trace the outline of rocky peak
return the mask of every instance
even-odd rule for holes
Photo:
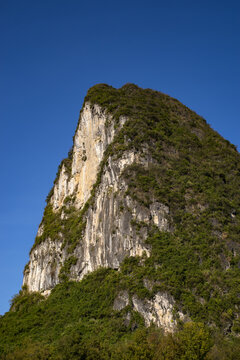
[[[48,293],[59,281],[60,272],[64,265],[69,259],[73,259],[68,274],[69,278],[80,281],[84,275],[100,267],[110,267],[118,269],[123,259],[127,256],[150,256],[150,247],[143,243],[147,236],[147,225],[154,224],[163,231],[169,231],[168,217],[169,211],[168,207],[158,202],[153,202],[148,209],[132,199],[127,193],[128,187],[127,182],[123,179],[122,174],[126,168],[133,164],[139,163],[143,166],[149,167],[149,159],[142,157],[140,153],[133,151],[125,151],[120,158],[115,158],[114,154],[110,155],[103,169],[98,187],[92,203],[85,215],[85,227],[74,249],[71,254],[64,246],[64,235],[59,231],[54,238],[46,237],[31,250],[30,261],[25,271],[23,283],[28,286],[30,291],[38,291]],[[92,105],[87,102],[82,109],[78,126],[75,134],[72,155],[72,164],[68,167],[63,163],[56,180],[49,202],[53,212],[57,214],[63,220],[68,218],[68,202],[72,203],[70,207],[80,212],[89,200],[93,187],[96,183],[104,153],[108,146],[113,143],[116,132],[120,130],[128,118],[121,115],[118,124],[118,129],[115,125],[113,117],[96,104]],[[38,236],[44,237],[45,222],[44,217],[38,231]],[[140,231],[136,230],[135,226],[137,222],[145,223],[146,227]]]
[[[233,279],[238,279],[240,257],[238,241],[240,218],[238,211],[240,204],[239,188],[240,160],[236,148],[211,129],[204,119],[171,97],[149,89],[141,89],[130,83],[119,89],[101,84],[90,89],[85,99],[74,138],[73,149],[61,164],[46,206],[33,248],[30,253],[30,262],[25,266],[23,282],[31,292],[37,291],[47,295],[58,283],[70,280],[80,281],[85,275],[103,267],[114,269],[128,278],[132,288],[122,289],[128,298],[127,306],[141,314],[147,326],[152,322],[168,331],[173,331],[177,318],[183,320],[189,315],[197,319],[200,313],[209,313],[212,323],[217,323],[220,315],[211,312],[212,307],[207,305],[215,295],[226,305],[226,295],[232,288]],[[232,293],[235,302],[228,306],[231,318],[226,316],[220,320],[229,327],[237,318],[237,297]],[[145,282],[153,284],[150,289],[145,286]],[[222,304],[219,309],[226,310]],[[216,285],[217,275],[220,280]]]

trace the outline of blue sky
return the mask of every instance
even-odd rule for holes
[[[240,59],[240,6],[238,1],[159,1],[123,0],[119,1],[43,0],[0,1],[0,109],[1,130],[0,134],[1,166],[0,180],[1,196],[0,219],[0,315],[8,310],[10,298],[20,290],[22,282],[22,271],[27,261],[45,205],[45,198],[52,185],[59,163],[67,154],[70,147],[83,100],[88,88],[97,83],[107,83],[117,88],[130,81],[142,87],[153,88],[175,97],[204,117],[221,135],[240,147],[239,98],[240,73],[239,69]]]

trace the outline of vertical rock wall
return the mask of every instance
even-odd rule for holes
[[[127,195],[128,185],[122,174],[127,167],[135,163],[139,163],[144,167],[148,167],[150,161],[148,156],[130,151],[125,151],[119,159],[113,155],[109,156],[103,169],[100,183],[96,191],[93,202],[85,214],[86,222],[84,232],[71,255],[77,260],[70,268],[69,278],[75,280],[81,280],[84,275],[101,267],[109,267],[118,269],[125,256],[149,256],[151,250],[145,243],[148,233],[148,225],[155,224],[161,231],[169,231],[169,209],[161,203],[153,202],[148,208],[140,204]],[[53,194],[49,200],[55,213],[61,213],[62,219],[66,215],[62,209],[65,198],[72,197],[73,205],[79,212],[90,197],[93,186],[96,182],[104,152],[114,139],[116,133],[113,118],[96,105],[92,106],[87,103],[82,110],[78,127],[74,139],[71,170],[63,164],[53,190]],[[48,294],[59,281],[59,273],[64,263],[70,256],[64,244],[63,234],[59,233],[56,238],[47,238],[39,244],[34,246],[30,254],[30,260],[25,269],[23,283],[27,285],[30,291],[38,291]],[[142,314],[148,326],[152,320],[159,325],[161,316],[164,327],[172,321],[171,313],[172,305],[166,310],[167,301],[162,297],[159,301],[157,294],[153,302],[143,303],[134,296],[133,301],[134,309]],[[38,230],[38,236],[44,235],[44,220]],[[136,221],[147,225],[137,230],[135,226]],[[120,121],[120,128],[125,125],[126,118],[122,117]],[[173,325],[168,327],[171,331]],[[159,315],[162,310],[163,315]]]

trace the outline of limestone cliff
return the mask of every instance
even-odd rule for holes
[[[122,175],[125,169],[133,163],[141,163],[144,167],[148,167],[151,160],[148,155],[143,156],[135,151],[125,151],[120,159],[110,155],[103,169],[101,179],[94,198],[94,202],[85,215],[86,223],[83,233],[72,254],[76,260],[70,269],[69,279],[81,280],[84,275],[100,267],[109,267],[118,269],[123,259],[127,256],[149,256],[150,248],[144,242],[147,236],[147,227],[140,232],[136,230],[135,222],[153,223],[161,230],[168,231],[169,227],[168,220],[169,208],[160,203],[154,201],[148,209],[135,201],[127,194],[128,186]],[[72,155],[71,171],[67,171],[63,162],[49,202],[52,206],[54,212],[61,212],[61,218],[68,217],[64,212],[64,201],[69,198],[73,199],[71,205],[80,211],[89,199],[100,170],[100,165],[107,147],[113,142],[116,130],[112,116],[95,104],[86,103],[82,109],[78,126],[75,134]],[[23,284],[27,285],[30,291],[39,291],[47,294],[59,281],[60,270],[69,256],[67,249],[63,247],[64,238],[60,232],[56,238],[47,238],[33,248],[30,254],[30,260],[25,270]],[[44,235],[44,218],[38,229],[38,236]],[[119,120],[118,131],[123,126],[127,118],[123,116]]]
[[[71,268],[70,278],[80,280],[87,272],[92,271],[102,266],[118,268],[121,261],[125,256],[143,255],[144,250],[148,255],[149,249],[142,243],[146,234],[138,235],[131,224],[133,218],[148,222],[151,215],[160,227],[167,228],[166,215],[169,209],[159,205],[160,213],[156,211],[156,206],[147,211],[132,201],[129,196],[125,196],[127,185],[121,178],[121,174],[126,167],[136,161],[145,161],[132,152],[127,152],[122,158],[114,161],[110,156],[104,169],[99,187],[95,196],[94,204],[88,210],[86,217],[86,225],[83,236],[73,253],[78,258],[77,263]],[[85,104],[80,119],[74,140],[71,171],[69,174],[63,164],[53,190],[53,194],[49,201],[55,212],[61,211],[66,197],[74,196],[73,206],[80,210],[90,197],[92,188],[97,179],[100,164],[107,146],[113,141],[115,132],[114,123],[110,115],[106,115],[102,109],[96,105]],[[68,254],[62,249],[63,239],[60,233],[58,239],[45,239],[31,251],[29,264],[24,276],[24,282],[28,287],[30,291],[42,291],[49,290],[59,282],[58,275],[61,267],[66,259]],[[38,231],[38,236],[44,232],[44,220]],[[121,127],[126,119],[121,117]],[[62,210],[61,217],[66,216]],[[120,212],[120,204],[124,209]]]
[[[99,85],[90,89],[83,105],[74,138],[73,146],[68,158],[61,163],[54,185],[47,199],[47,204],[28,263],[25,268],[23,282],[31,292],[37,291],[47,295],[58,283],[70,280],[80,281],[85,275],[102,267],[115,269],[119,277],[119,294],[114,301],[113,308],[118,311],[136,311],[141,314],[147,326],[152,322],[168,331],[174,331],[177,318],[182,320],[193,316],[197,319],[201,313],[210,313],[212,323],[217,323],[219,318],[208,303],[213,301],[212,294],[217,294],[223,305],[218,308],[225,312],[226,297],[239,273],[239,248],[238,239],[240,219],[237,210],[240,204],[239,185],[239,155],[236,148],[212,130],[202,118],[176,100],[158,92],[129,84],[120,89],[115,89],[106,85]],[[232,321],[225,316],[222,320],[226,327],[238,318],[238,305],[237,300],[231,306]],[[219,279],[226,279],[215,286],[216,273]],[[230,297],[238,299],[233,293]]]
[[[72,146],[67,158],[62,160],[52,188],[47,197],[43,216],[30,255],[30,262],[25,266],[23,286],[19,293],[12,298],[10,311],[0,318],[0,354],[7,359],[37,357],[45,359],[94,358],[120,359],[125,358],[186,358],[219,358],[222,354],[237,359],[239,354],[240,310],[240,155],[235,147],[211,128],[204,119],[178,101],[160,92],[149,89],[142,89],[133,84],[127,84],[118,89],[100,83],[89,89],[84,101]]]

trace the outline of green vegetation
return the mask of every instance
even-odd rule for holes
[[[59,278],[62,281],[66,281],[68,280],[68,276],[70,272],[71,267],[72,265],[76,265],[77,261],[77,258],[73,256],[70,256],[64,263],[60,271]]]
[[[221,335],[210,330],[202,323],[196,323],[190,322],[180,326],[177,334],[166,334],[152,326],[146,329],[141,318],[128,307],[120,311],[113,311],[113,301],[119,291],[125,288],[128,276],[116,271],[108,269],[100,269],[85,277],[80,283],[74,282],[65,282],[55,287],[49,297],[45,300],[38,294],[28,294],[26,289],[22,290],[20,294],[12,300],[12,311],[8,312],[0,321],[0,358],[5,360],[14,359],[64,359],[68,360],[75,359],[110,359],[114,360],[127,359],[131,360],[184,359],[238,359],[237,355],[240,348],[240,339],[222,339]],[[126,324],[126,311],[131,313],[131,320]],[[227,353],[228,358],[221,355]]]
[[[29,294],[25,288],[12,301],[11,311],[0,319],[0,353],[3,359],[150,359],[185,359],[240,360],[239,320],[240,300],[240,156],[235,147],[210,128],[205,120],[173,98],[159,92],[148,89],[141,89],[130,83],[117,90],[101,83],[90,89],[84,103],[98,104],[113,116],[114,126],[118,130],[113,142],[106,150],[90,199],[80,211],[74,208],[74,198],[66,198],[62,210],[54,213],[49,200],[53,192],[49,193],[43,219],[44,229],[42,235],[36,238],[34,247],[46,240],[65,239],[62,247],[66,247],[69,255],[60,272],[61,283],[55,287],[48,299],[44,299],[38,294]],[[156,201],[169,207],[170,232],[161,232],[154,226],[149,226],[147,242],[152,247],[151,256],[125,258],[118,272],[108,269],[101,269],[89,275],[81,283],[68,282],[68,275],[71,268],[76,262],[73,252],[81,238],[85,228],[87,211],[94,203],[94,198],[110,155],[117,160],[126,150],[133,150],[146,160],[145,165],[135,164],[128,167],[122,175],[128,184],[127,194],[147,208]],[[143,320],[138,314],[134,313],[130,305],[119,312],[113,310],[113,301],[120,290],[127,290],[130,295],[136,294],[141,298],[152,298],[157,291],[164,291],[172,294],[176,302],[176,315],[179,309],[193,320],[183,325],[179,320],[178,333],[165,335],[160,329],[152,327],[145,329]],[[64,164],[67,174],[71,172],[72,154],[70,150],[68,158],[64,159],[58,170],[57,179]],[[132,220],[132,224],[138,232],[145,224]],[[119,120],[122,115],[128,118],[123,127],[119,128]],[[145,278],[151,282],[153,288],[149,291],[144,285]],[[124,206],[120,204],[119,212],[124,211]],[[128,311],[132,320],[126,321]],[[61,216],[62,211],[65,215],[64,220]]]

